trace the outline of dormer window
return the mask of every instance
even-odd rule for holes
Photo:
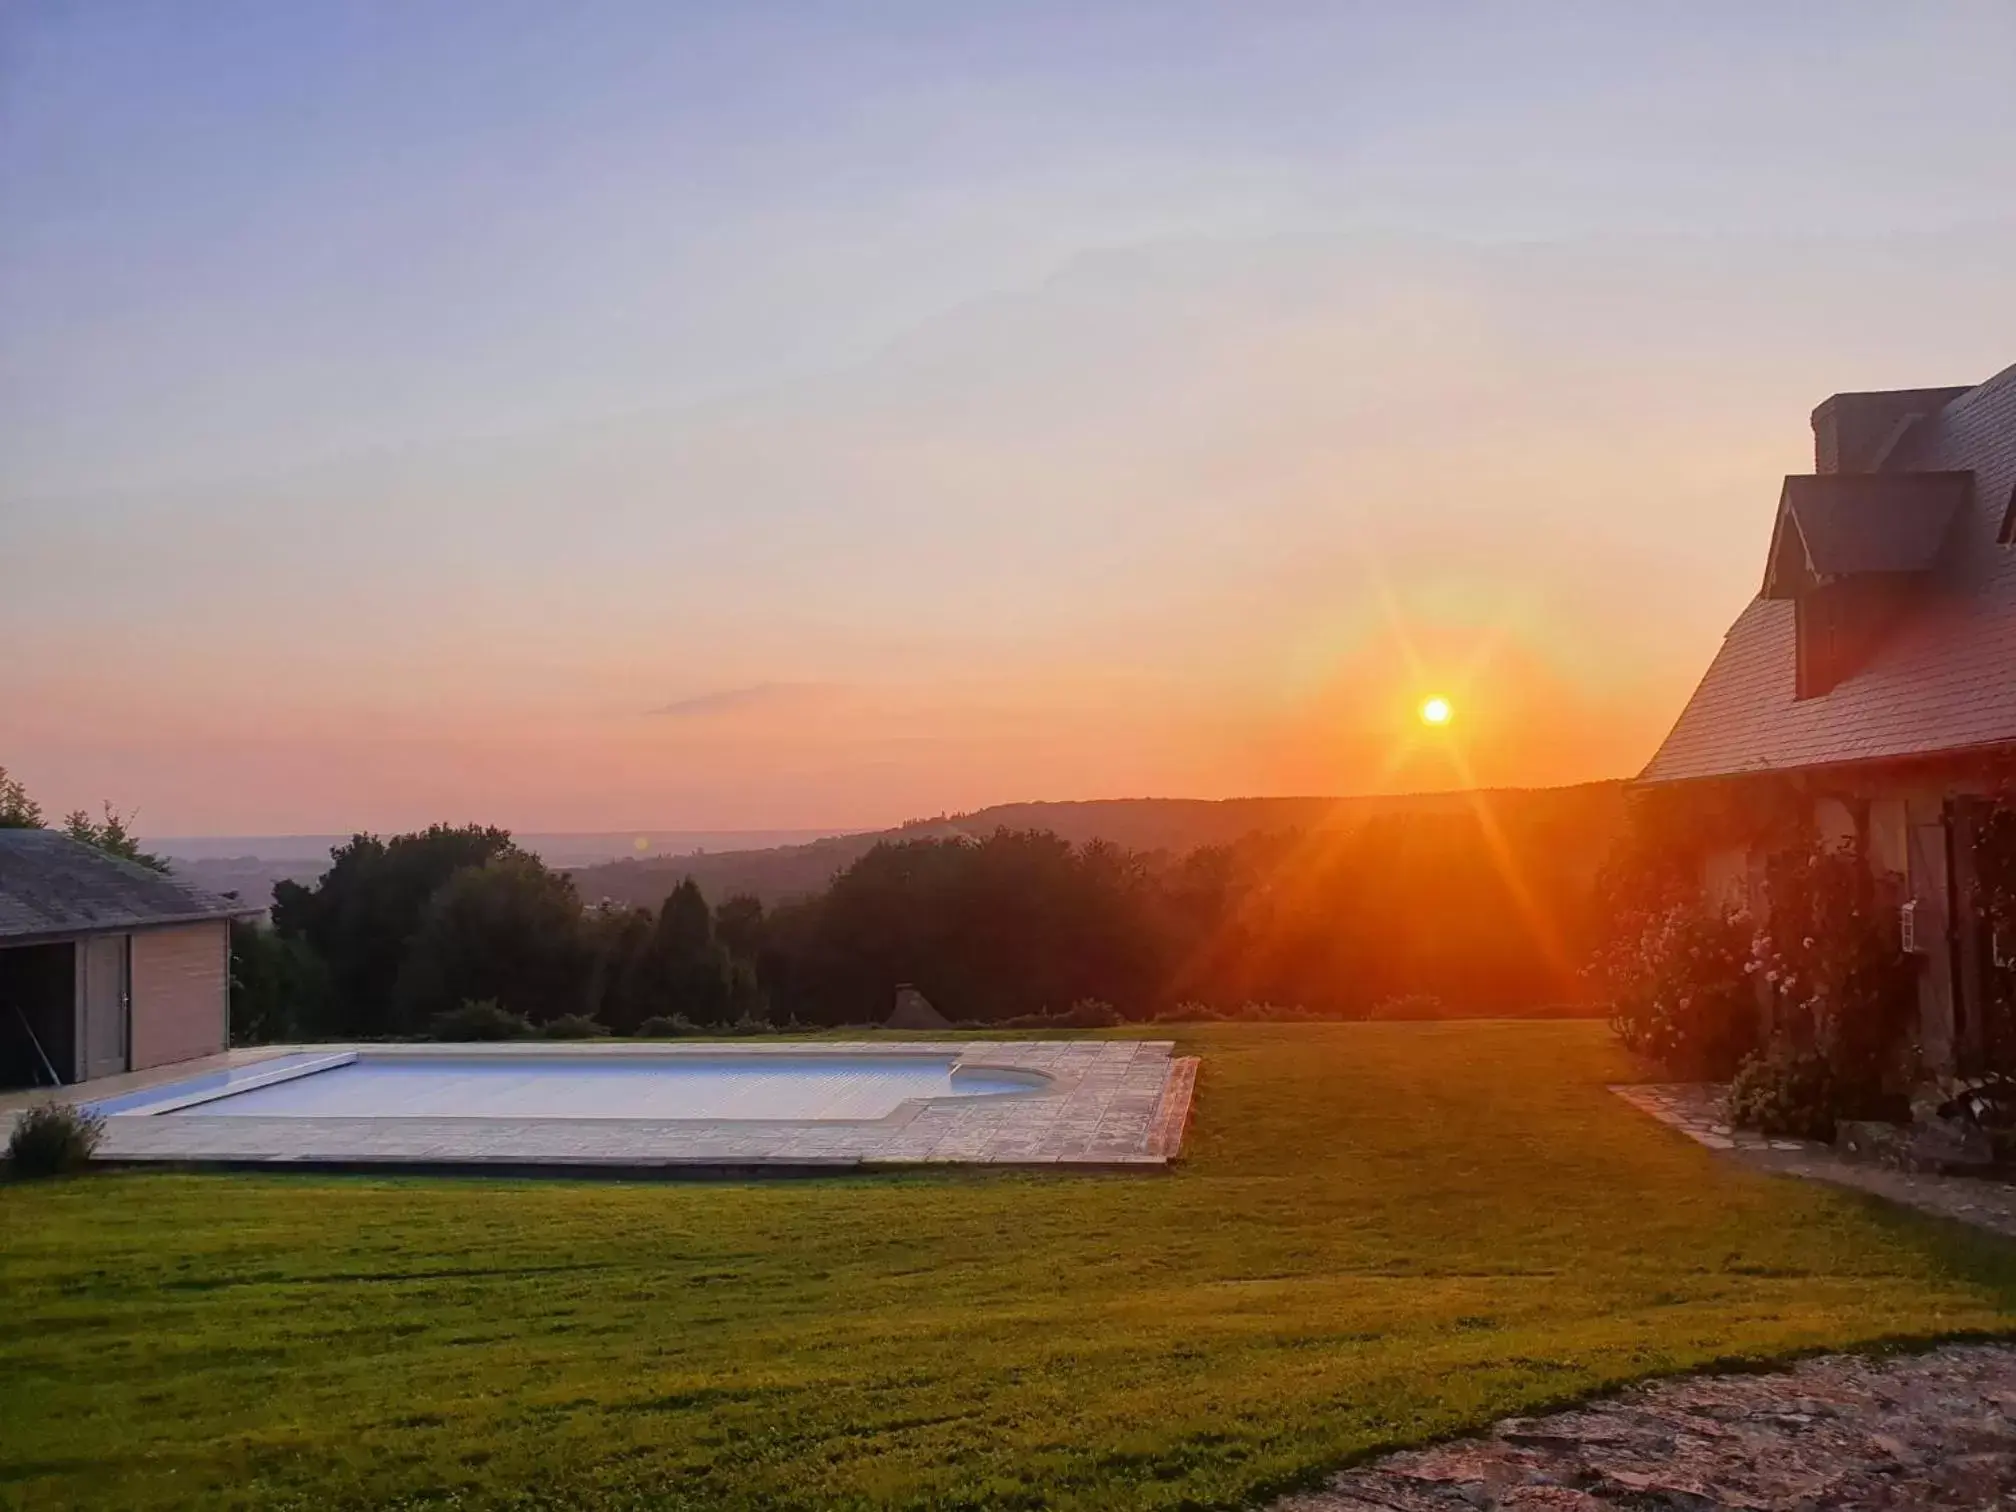
[[[1901,612],[1921,595],[1957,518],[1969,499],[1974,475],[1967,472],[1841,473],[1787,477],[1782,491],[1762,596],[1794,602],[1797,643],[1797,698],[1822,696],[1862,667]]]

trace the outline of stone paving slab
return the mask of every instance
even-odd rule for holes
[[[1742,1512],[1893,1512],[2016,1507],[2016,1349],[2006,1345],[1955,1345],[1905,1359],[1821,1356],[1779,1373],[1702,1376],[1649,1384],[1568,1412],[1500,1421],[1489,1434],[1388,1457],[1335,1476],[1321,1490],[1281,1500],[1272,1512]]]
[[[1724,1110],[1725,1086],[1709,1082],[1612,1086],[1611,1090],[1628,1103],[1699,1143],[1760,1170],[1821,1181],[1865,1192],[1916,1209],[2016,1238],[2016,1186],[1991,1178],[1906,1172],[1844,1158],[1829,1145],[1812,1141],[1770,1138],[1730,1127]]]
[[[1828,1146],[1811,1141],[1769,1137],[1732,1127],[1725,1111],[1726,1085],[1714,1083],[1668,1083],[1611,1086],[1610,1090],[1628,1103],[1709,1148],[1744,1152],[1826,1150]]]
[[[1179,1153],[1187,1131],[1200,1059],[1195,1056],[1175,1059],[1156,1114],[1155,1124],[1148,1143],[1148,1153],[1173,1158]]]
[[[1195,1081],[1195,1061],[1175,1058],[1169,1041],[1107,1039],[1059,1041],[683,1041],[650,1045],[555,1042],[467,1045],[269,1047],[257,1058],[217,1057],[64,1091],[100,1097],[178,1082],[201,1073],[289,1053],[354,1051],[376,1058],[614,1056],[620,1055],[949,1055],[964,1065],[1041,1072],[1049,1081],[1041,1092],[912,1100],[884,1119],[849,1122],[526,1118],[297,1118],[203,1115],[199,1106],[170,1114],[120,1113],[107,1118],[98,1158],[112,1162],[223,1166],[452,1169],[607,1169],[628,1174],[783,1174],[951,1163],[1048,1169],[1155,1169],[1178,1157]]]

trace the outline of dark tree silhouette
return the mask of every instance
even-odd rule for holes
[[[496,828],[435,826],[425,831],[397,836],[388,842],[364,833],[331,851],[332,864],[312,888],[286,881],[276,884],[271,919],[279,935],[304,940],[326,964],[335,1014],[345,1033],[371,1035],[389,1032],[393,1025],[392,996],[409,947],[436,892],[457,872],[517,852],[508,831]]]
[[[546,869],[536,858],[513,850],[479,867],[466,867],[452,875],[427,904],[422,921],[409,943],[394,986],[395,1027],[405,1032],[423,1032],[436,1017],[470,1001],[487,1000],[536,1024],[584,1010],[591,977],[592,956],[577,895],[569,878]]]

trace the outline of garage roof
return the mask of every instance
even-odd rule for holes
[[[153,926],[255,915],[260,910],[190,885],[176,878],[106,854],[51,830],[0,828],[0,944],[18,944]]]

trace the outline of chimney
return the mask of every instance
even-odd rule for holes
[[[1821,474],[1878,472],[1912,423],[1939,410],[1955,398],[1970,391],[1971,386],[1836,394],[1824,401],[1811,415],[1815,441],[1815,472]]]

